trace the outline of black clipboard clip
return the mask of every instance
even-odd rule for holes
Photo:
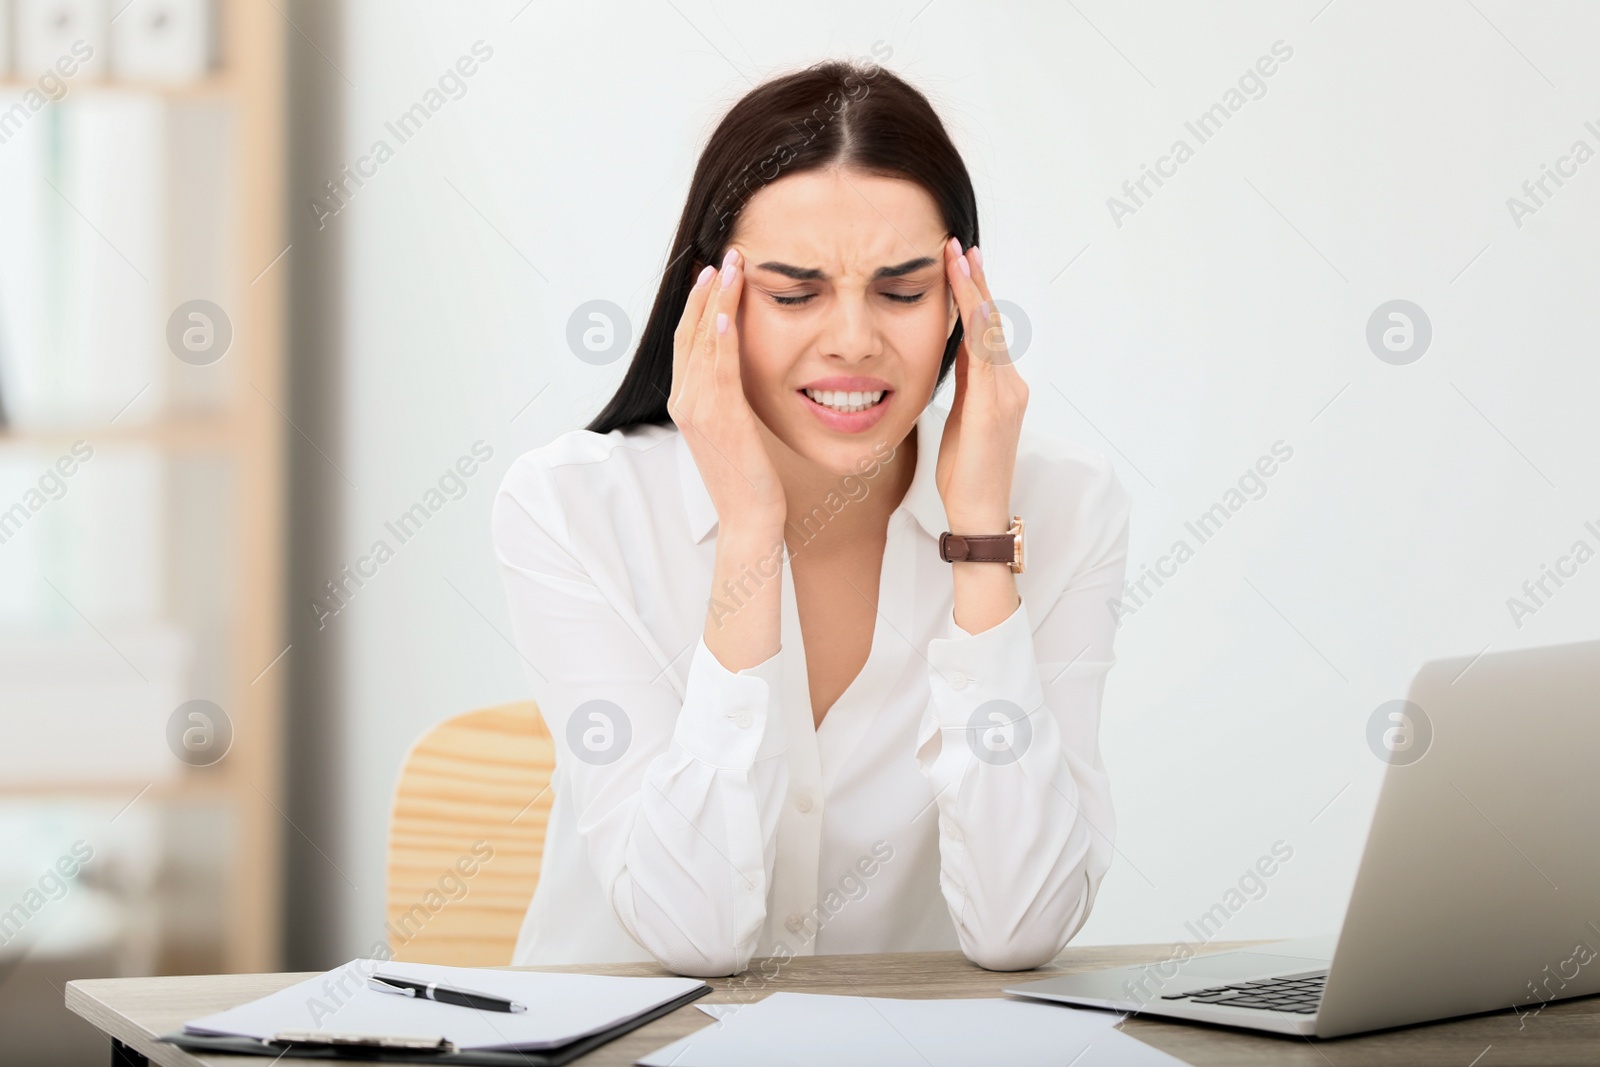
[[[370,1035],[319,1031],[281,1031],[263,1043],[275,1048],[284,1045],[305,1045],[330,1048],[337,1050],[370,1048],[449,1053],[456,1051],[454,1044],[443,1036]]]

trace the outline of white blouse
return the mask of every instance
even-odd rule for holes
[[[1013,510],[1027,521],[1027,564],[1017,580],[1021,603],[1007,620],[974,636],[955,624],[952,565],[938,558],[938,536],[948,525],[934,475],[946,410],[930,404],[918,418],[915,477],[888,525],[875,628],[866,665],[815,727],[790,562],[782,559],[781,651],[738,673],[725,669],[702,640],[715,554],[716,509],[677,428],[651,425],[603,435],[575,429],[520,457],[506,473],[494,506],[493,529],[516,639],[535,698],[557,744],[554,796],[539,878],[511,962],[518,965],[656,960],[677,974],[713,976],[741,973],[753,957],[959,949],[978,965],[1002,971],[1035,967],[1055,957],[1085,921],[1111,857],[1115,821],[1097,737],[1104,679],[1113,662],[1114,600],[1123,592],[1130,498],[1103,456],[1024,429],[1013,482]],[[843,481],[826,508],[836,514],[867,483]]]

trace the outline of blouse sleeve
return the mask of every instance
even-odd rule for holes
[[[775,857],[778,814],[787,786],[784,727],[780,715],[780,654],[737,673],[726,669],[700,638],[695,648],[681,701],[664,675],[669,665],[641,639],[642,625],[633,611],[610,602],[571,550],[551,470],[533,457],[522,457],[508,472],[495,502],[492,526],[516,641],[533,693],[555,742],[561,781],[595,872],[622,927],[662,965],[681,975],[724,976],[746,969],[762,928]]]
[[[927,653],[931,694],[918,735],[917,764],[934,788],[939,815],[940,885],[965,955],[992,971],[1036,968],[1059,954],[1086,920],[1111,858],[1115,825],[1108,783],[1097,742],[1104,679],[1114,660],[1112,648],[1116,625],[1107,603],[1121,593],[1127,557],[1129,497],[1108,466],[1081,505],[1091,543],[1079,567],[1053,602],[1034,606],[1025,598],[1006,620],[974,636],[947,617],[944,637],[931,640]],[[1031,620],[1034,609],[1043,614],[1036,628]]]

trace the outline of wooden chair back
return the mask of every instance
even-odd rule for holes
[[[523,702],[462,713],[436,725],[413,744],[398,775],[390,823],[387,870],[387,936],[395,959],[458,966],[509,965],[519,929],[536,886],[553,795],[554,745],[535,703]]]

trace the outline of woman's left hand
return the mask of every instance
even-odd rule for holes
[[[1000,317],[991,297],[977,247],[963,255],[954,236],[944,246],[945,269],[964,327],[964,338],[954,364],[955,392],[940,444],[935,480],[953,533],[968,534],[1003,534],[1010,525],[1010,492],[1028,391],[1008,353]]]

